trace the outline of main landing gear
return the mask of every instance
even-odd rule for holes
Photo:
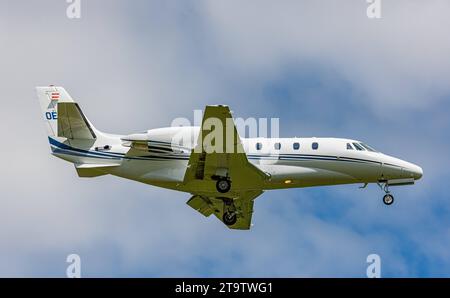
[[[228,226],[233,226],[237,221],[237,217],[236,207],[234,204],[233,199],[225,198],[223,198],[224,206],[223,214],[222,218],[224,223]],[[231,182],[229,178],[225,177],[215,176],[212,178],[217,180],[216,185],[216,190],[220,193],[227,193],[230,191],[231,187]]]
[[[383,197],[383,203],[386,205],[392,205],[394,202],[394,197],[391,193],[390,195],[389,186],[387,182],[385,182],[384,185],[380,183],[377,183],[380,188],[385,192],[385,195]]]
[[[225,178],[219,178],[216,183],[216,188],[219,193],[227,193],[231,188],[231,182],[229,179]]]
[[[237,217],[236,208],[234,204],[232,199],[224,199],[224,205],[223,221],[227,226],[231,226],[235,224],[237,221]]]
[[[235,212],[231,212],[227,211],[228,212],[224,212],[223,217],[223,221],[226,225],[230,226],[234,225],[237,221],[237,216]]]

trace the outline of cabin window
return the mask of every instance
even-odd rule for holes
[[[317,142],[313,142],[312,144],[312,148],[313,150],[317,150],[319,146]]]
[[[353,146],[359,151],[365,151],[365,150],[362,146],[357,143],[353,143]]]
[[[300,146],[301,145],[297,142],[293,143],[293,149],[295,150],[299,150]]]
[[[280,150],[281,146],[281,143],[276,143],[275,142],[274,147],[276,150]]]
[[[262,148],[262,143],[258,142],[257,144],[256,142],[256,148],[257,150],[261,150]]]
[[[349,150],[353,150],[353,148],[351,144],[349,143],[347,143],[347,149]]]

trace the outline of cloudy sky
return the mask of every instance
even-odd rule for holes
[[[81,0],[81,19],[69,19],[66,15],[67,2],[63,0],[0,0],[1,149],[4,157],[0,173],[0,276],[65,276],[67,254],[80,254],[82,277],[144,276],[149,277],[285,276],[306,277],[365,277],[367,267],[366,256],[373,253],[380,254],[382,277],[450,276],[450,198],[447,184],[450,178],[450,119],[450,1],[382,0],[382,19],[367,19],[365,0],[331,1],[281,1],[189,0],[131,1]],[[356,185],[265,192],[255,203],[254,225],[251,231],[231,231],[214,218],[204,218],[186,205],[188,195],[107,176],[91,179],[79,179],[72,166],[51,156],[34,87],[49,84],[65,86],[97,128],[104,131],[125,134],[169,125],[175,117],[193,117],[193,111],[209,104],[223,103],[231,106],[237,117],[280,117],[281,136],[329,136],[359,138],[383,152],[422,165],[425,175],[416,185],[392,189],[397,201],[387,208],[381,201],[382,193],[375,185],[361,191]]]

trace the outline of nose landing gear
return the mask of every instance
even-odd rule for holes
[[[385,193],[385,195],[383,197],[383,203],[388,206],[393,204],[394,202],[394,197],[391,193],[390,195],[389,186],[389,185],[386,181],[384,184],[384,185],[381,183],[377,183],[377,184]]]

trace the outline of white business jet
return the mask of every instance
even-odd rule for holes
[[[37,92],[48,133],[52,154],[75,165],[79,177],[94,177],[109,174],[165,188],[186,192],[192,195],[187,204],[205,216],[214,215],[231,229],[250,229],[254,200],[266,190],[303,187],[359,183],[364,187],[375,182],[385,193],[382,201],[387,205],[391,205],[395,199],[389,190],[389,186],[414,184],[415,180],[420,179],[423,173],[419,166],[381,153],[361,141],[335,138],[239,138],[228,106],[206,106],[201,127],[171,127],[152,129],[146,132],[128,135],[116,135],[104,133],[96,129],[85,116],[78,105],[62,87],[37,87]]]

